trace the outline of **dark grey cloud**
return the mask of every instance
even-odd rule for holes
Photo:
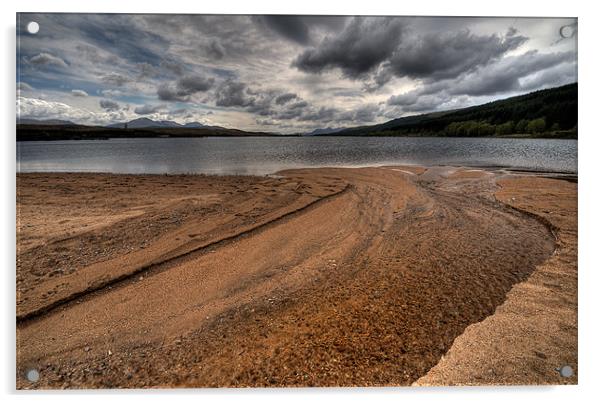
[[[121,108],[119,104],[117,102],[103,99],[99,101],[99,104],[101,108],[107,111],[116,111],[120,109]]]
[[[494,35],[487,35],[483,36],[475,35],[466,29],[459,32],[449,33],[439,33],[409,38],[401,42],[388,62],[390,69],[396,76],[434,80],[455,77],[460,74],[474,70],[502,57],[506,53],[517,48],[526,42],[527,38],[517,34],[517,30],[511,29],[504,36]]]
[[[68,67],[67,63],[61,58],[45,52],[43,52],[38,54],[27,59],[28,63],[38,66],[43,66],[47,65],[49,66],[64,67],[64,68]]]
[[[104,83],[115,86],[120,87],[132,81],[131,79],[123,75],[116,73],[112,72],[112,73],[105,74],[101,76],[101,79]]]
[[[181,78],[177,81],[177,88],[182,91],[188,94],[193,94],[197,92],[202,92],[206,91],[212,87],[214,83],[215,79],[197,75],[189,75]]]
[[[177,61],[164,59],[160,63],[160,67],[161,67],[166,70],[177,76],[179,76],[183,74],[183,68],[182,63],[181,63]]]
[[[244,83],[234,80],[226,80],[219,84],[215,91],[215,105],[223,107],[235,107],[260,117],[270,117],[271,120],[278,120],[282,121],[295,119],[308,120],[319,120],[332,115],[332,111],[328,108],[318,109],[312,108],[309,103],[294,93],[287,92],[280,89],[275,89],[253,88]]]
[[[138,71],[138,77],[139,79],[157,76],[160,74],[160,70],[157,67],[146,62],[142,62],[140,63],[136,63],[135,66],[137,67]]]
[[[337,32],[343,29],[348,20],[353,17],[340,16],[328,15],[304,15],[299,17],[311,31],[314,28],[318,28],[323,29],[329,32]]]
[[[262,21],[265,26],[286,38],[302,45],[308,44],[310,40],[309,29],[301,16],[291,15],[268,15],[257,17]]]
[[[244,83],[232,80],[227,80],[219,85],[215,94],[215,103],[217,106],[228,107],[245,107],[254,104],[255,99],[246,91],[248,87]]]
[[[139,115],[146,115],[151,114],[165,110],[165,105],[141,105],[143,106],[136,107],[134,110],[135,113]]]
[[[312,111],[301,116],[300,115],[300,120],[307,121],[328,121],[333,119],[338,111],[336,108],[328,107],[320,107],[318,110]]]
[[[252,98],[250,104],[246,106],[246,111],[257,115],[264,116],[273,115],[275,112],[272,106],[272,99],[263,95],[262,97],[256,97]]]
[[[372,73],[365,85],[365,89],[373,91],[383,86],[395,76],[417,79],[436,80],[454,77],[486,65],[501,58],[510,51],[516,49],[529,39],[511,28],[504,35],[477,35],[466,29],[459,31],[444,33],[432,33],[421,35],[410,31],[405,19],[382,17],[367,18],[355,17],[338,35],[326,37],[319,46],[305,50],[293,61],[293,65],[304,72],[319,73],[326,70],[338,68],[350,79],[367,78],[367,74]]]
[[[534,50],[515,56],[507,56],[503,59],[495,63],[491,63],[453,78],[426,83],[417,89],[401,94],[389,97],[387,105],[398,107],[402,113],[434,111],[452,103],[461,105],[464,101],[475,97],[494,96],[498,94],[526,92],[548,87],[560,85],[576,81],[576,58],[574,52],[560,52],[543,54]]]
[[[208,55],[212,58],[218,60],[220,60],[225,56],[226,52],[224,47],[219,40],[213,38],[205,48]]]
[[[305,101],[298,101],[300,102],[296,102],[290,105],[289,104],[289,109],[299,109],[306,108],[309,104]]]
[[[287,103],[297,98],[297,94],[291,93],[287,93],[280,95],[275,98],[275,103],[279,105],[282,105]]]
[[[354,17],[340,34],[333,36],[327,36],[317,47],[308,49],[303,52],[293,61],[292,65],[303,71],[311,73],[319,73],[329,69],[340,68],[347,77],[358,78],[371,70],[389,58],[395,50],[401,38],[404,28],[403,20],[389,17]]]
[[[214,86],[215,79],[199,75],[188,75],[182,77],[172,84],[161,84],[157,90],[157,94],[159,99],[167,101],[183,101],[185,102],[190,100],[190,96],[200,92],[205,92]]]
[[[521,90],[520,79],[527,76],[541,72],[564,63],[571,63],[576,60],[574,52],[568,52],[542,54],[536,51],[530,51],[520,55],[508,57],[498,63],[491,65],[455,80],[450,83],[448,92],[453,95],[468,95],[475,96],[499,94],[500,93]],[[550,85],[555,85],[554,81],[550,81]]]

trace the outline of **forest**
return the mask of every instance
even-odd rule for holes
[[[534,92],[485,104],[462,109],[400,118],[378,125],[353,128],[340,131],[335,135],[406,136],[479,137],[516,137],[577,138],[577,107],[578,103],[577,83]]]

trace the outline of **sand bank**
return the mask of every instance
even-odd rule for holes
[[[526,362],[525,370],[539,373],[522,381],[561,383],[555,358],[576,364],[576,326],[562,327],[576,317],[576,290],[541,301],[548,315],[544,321],[529,299],[538,298],[527,284],[545,270],[547,288],[564,290],[566,278],[576,280],[576,253],[560,254],[563,238],[576,249],[576,212],[568,200],[576,200],[576,184],[552,179],[510,176],[504,173],[450,168],[384,167],[353,169],[324,168],[284,171],[277,177],[234,177],[74,174],[24,174],[17,177],[18,236],[17,287],[17,383],[19,388],[212,386],[393,385],[466,383],[440,371],[442,356],[470,356],[454,352],[470,330],[496,318],[504,306],[514,299],[524,302],[513,307],[523,321],[493,323],[488,332],[470,340],[472,351],[487,353],[492,331],[505,326],[508,335],[517,339],[533,338],[533,327],[545,335],[534,353],[530,343],[501,350],[501,363],[515,363],[527,354],[539,357],[537,368]],[[488,375],[481,361],[466,359],[457,362],[477,384],[517,382],[506,373]],[[27,368],[40,369],[41,380],[33,385],[22,377]],[[570,336],[563,346],[543,348],[560,334]]]

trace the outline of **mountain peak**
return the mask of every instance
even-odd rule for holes
[[[145,117],[141,117],[128,122],[111,124],[111,125],[106,126],[112,128],[124,128],[127,123],[127,128],[135,129],[138,128],[202,128],[211,127],[202,124],[198,122],[190,122],[185,124],[181,124],[173,121],[164,120],[160,121],[156,121]]]

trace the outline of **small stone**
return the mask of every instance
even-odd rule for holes
[[[543,359],[547,359],[547,355],[544,353],[540,351],[536,351],[538,350],[534,351],[534,353],[538,358]]]

